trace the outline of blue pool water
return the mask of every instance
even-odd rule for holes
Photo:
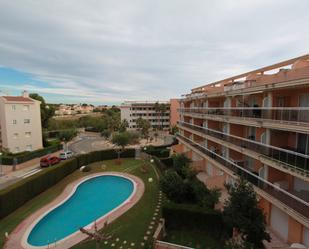
[[[37,246],[43,246],[62,239],[77,231],[80,228],[88,225],[123,203],[132,194],[134,187],[132,181],[119,176],[107,175],[92,178],[80,184],[73,195],[65,202],[61,205],[44,216],[35,226],[30,233],[27,240],[30,245]]]

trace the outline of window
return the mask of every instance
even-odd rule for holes
[[[17,124],[17,120],[14,119],[12,122],[15,126]]]
[[[29,105],[24,105],[23,108],[24,111],[28,111],[29,109]]]
[[[32,151],[32,145],[26,145],[26,150],[28,151]]]
[[[27,137],[31,137],[31,132],[25,132],[25,136]]]
[[[14,139],[17,139],[18,137],[18,133],[14,133],[13,136]]]
[[[30,123],[30,119],[24,119],[24,124],[29,124]]]
[[[15,111],[16,109],[16,105],[12,105],[12,110]]]

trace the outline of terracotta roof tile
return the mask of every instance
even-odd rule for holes
[[[20,96],[1,96],[6,100],[12,102],[35,102],[30,98],[28,98]]]

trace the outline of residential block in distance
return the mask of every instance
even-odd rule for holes
[[[210,187],[220,187],[223,192],[225,183],[234,184],[236,179],[243,177],[253,185],[258,197],[260,207],[266,215],[266,221],[273,234],[283,242],[288,243],[300,243],[309,247],[309,102],[309,54],[269,66],[192,89],[191,93],[184,95],[180,102],[180,120],[178,124],[179,132],[177,138],[180,144],[173,146],[173,152],[184,153],[193,161],[192,166],[199,171],[198,178]]]
[[[129,124],[128,130],[133,130],[137,129],[136,120],[140,117],[146,119],[150,122],[152,128],[163,128],[163,130],[169,130],[170,126],[170,101],[126,101],[120,106],[121,114],[121,120],[127,120]],[[166,105],[165,112],[156,110],[155,105],[157,103]]]
[[[24,91],[21,96],[0,96],[0,150],[5,150],[12,153],[18,153],[24,151],[30,151],[40,149],[43,147],[42,140],[41,114],[40,110],[40,106],[41,102],[30,98],[28,92]]]

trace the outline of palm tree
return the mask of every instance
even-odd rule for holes
[[[161,123],[161,128],[163,131],[163,125],[164,119],[162,117],[166,112],[167,111],[167,107],[166,104],[162,104],[164,103],[160,104],[160,109],[159,107],[160,111]]]
[[[154,109],[156,113],[156,117],[157,121],[156,124],[157,122],[156,128],[156,130],[159,122],[159,121],[158,117],[161,109],[161,107],[159,103],[160,102],[156,102],[154,106]]]

